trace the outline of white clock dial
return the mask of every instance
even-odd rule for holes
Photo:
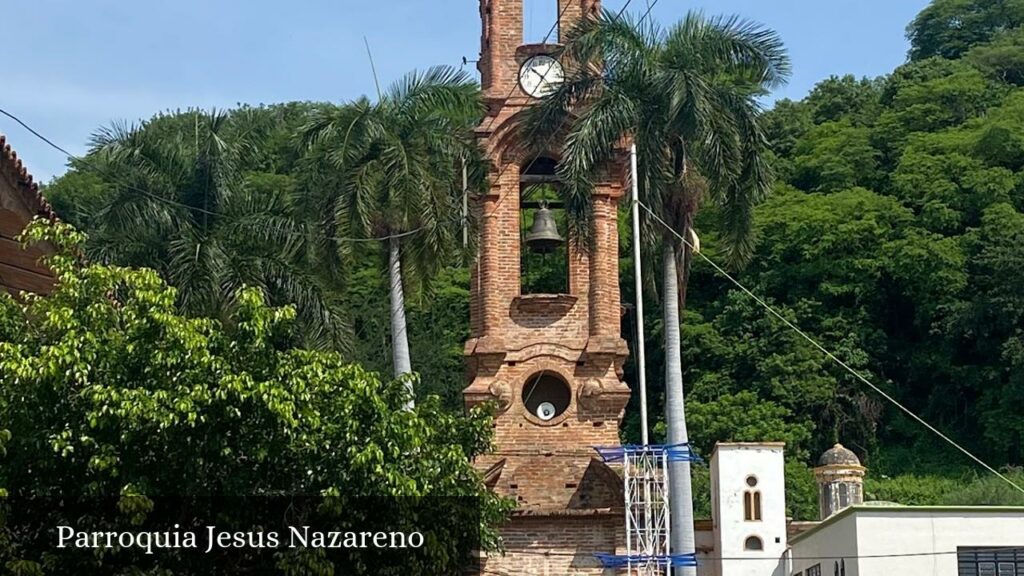
[[[546,55],[539,55],[529,59],[522,65],[519,75],[520,86],[526,94],[536,98],[542,97],[552,92],[561,84],[564,79],[562,66],[556,59]]]

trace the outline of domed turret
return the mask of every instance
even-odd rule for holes
[[[823,454],[819,460],[819,465],[814,471],[819,489],[819,516],[821,521],[849,506],[863,504],[863,480],[866,470],[854,452],[837,443]]]
[[[837,443],[823,454],[819,460],[819,465],[824,466],[847,465],[860,466],[861,462],[854,452]]]

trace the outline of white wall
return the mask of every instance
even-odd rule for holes
[[[787,547],[783,445],[779,443],[719,443],[716,447],[711,464],[712,486],[712,500],[715,540],[715,554],[720,558],[718,572],[723,576],[787,576],[781,559]],[[744,517],[744,493],[751,489],[761,491],[761,521],[746,521]],[[751,536],[759,537],[764,546],[762,551],[744,550],[745,540]],[[746,482],[751,475],[757,479],[757,487],[751,488]]]
[[[822,576],[834,576],[834,562],[839,558],[855,558],[858,554],[858,526],[856,517],[849,513],[834,517],[828,524],[795,539],[791,544],[792,548],[789,555],[791,559],[789,573],[790,575],[805,571],[815,564],[820,564]],[[846,576],[860,576],[855,561],[846,560]],[[888,572],[874,573],[868,572],[863,574],[891,574]]]
[[[713,530],[701,530],[699,529],[695,531],[695,543],[697,551],[697,559],[698,563],[697,572],[697,576],[722,576],[718,571],[718,567],[713,559],[717,556],[714,551],[715,539]]]
[[[957,576],[957,547],[977,547],[1024,546],[1024,508],[1017,512],[974,512],[950,510],[942,512],[924,509],[911,512],[881,511],[857,512],[857,532],[862,555],[905,554],[923,552],[954,552],[949,554],[915,557],[872,558],[859,560],[859,574],[900,574],[910,576]]]
[[[1024,508],[1010,509],[919,507],[855,507],[819,528],[793,540],[791,555],[793,559],[791,574],[804,570],[820,561],[823,576],[833,574],[834,562],[845,556],[846,576],[889,574],[904,576],[957,576],[957,547],[1024,547]],[[801,558],[824,556],[831,558],[827,560],[805,560]],[[885,558],[855,558],[859,556],[890,556]]]

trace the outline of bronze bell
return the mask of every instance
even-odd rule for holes
[[[564,242],[564,238],[558,233],[557,225],[551,212],[547,207],[547,203],[542,203],[540,208],[536,212],[531,230],[525,236],[525,241],[528,247],[536,253],[545,254],[557,249]]]

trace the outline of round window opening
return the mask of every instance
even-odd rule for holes
[[[751,487],[756,487],[758,482],[756,477],[751,475],[746,478],[746,484]]]
[[[529,413],[542,421],[549,421],[561,415],[568,409],[571,399],[571,392],[567,383],[558,376],[554,374],[542,372],[529,377],[524,384],[522,395],[523,403]]]

